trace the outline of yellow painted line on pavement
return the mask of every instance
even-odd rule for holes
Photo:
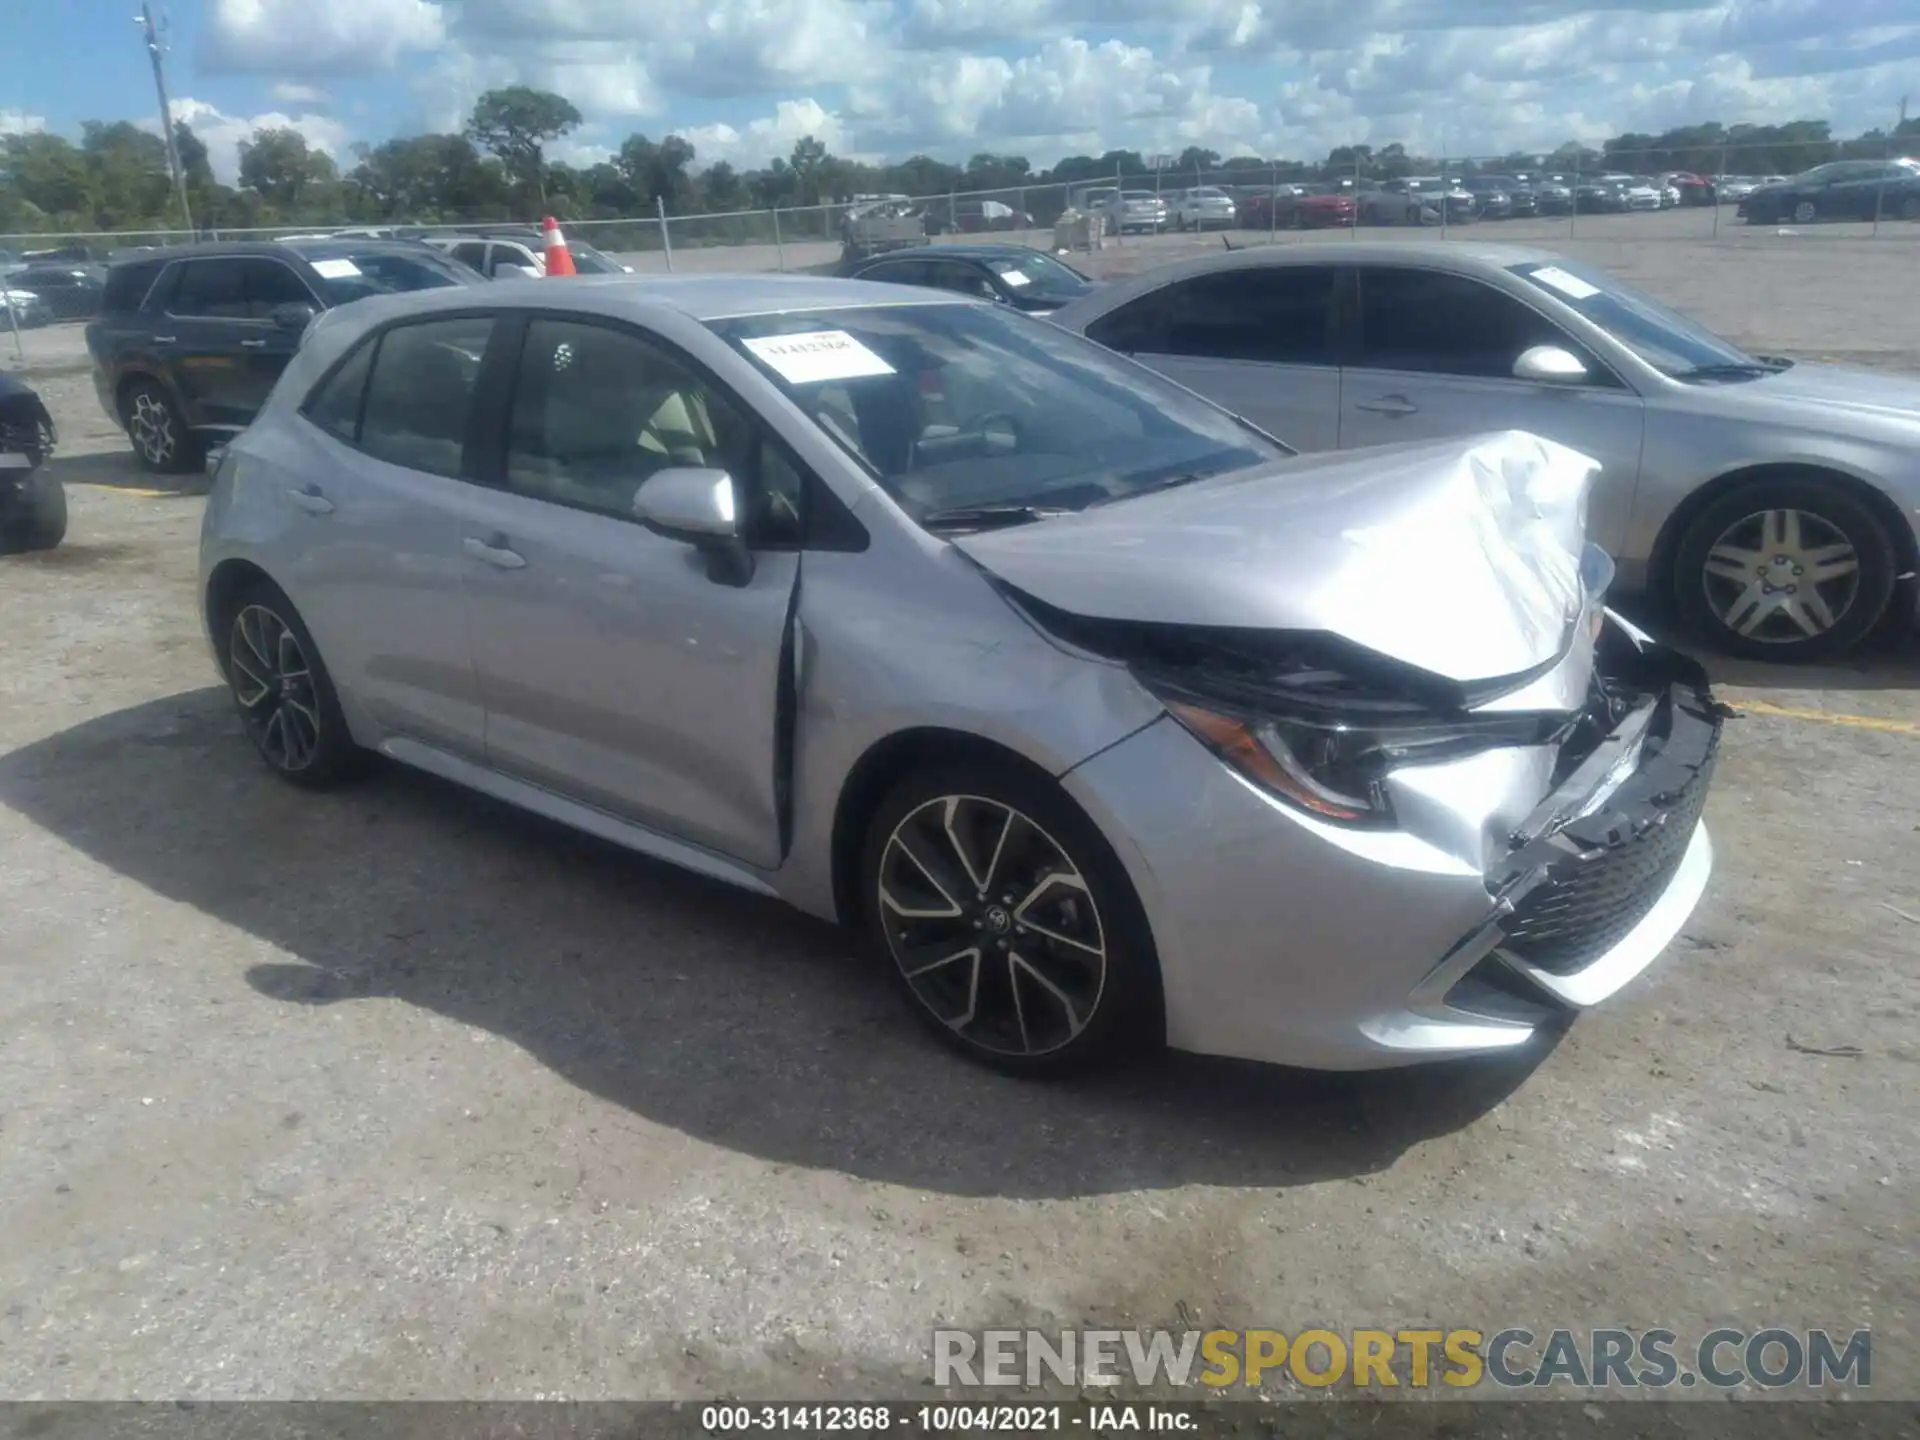
[[[1920,736],[1920,722],[1916,722],[1775,705],[1761,701],[1733,701],[1733,708],[1745,713],[1839,725],[1885,732]]]

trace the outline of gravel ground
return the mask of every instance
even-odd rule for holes
[[[1103,1081],[1036,1087],[981,1074],[926,1043],[845,935],[399,771],[321,798],[275,784],[249,753],[208,660],[192,608],[198,498],[150,489],[97,409],[85,374],[57,372],[71,328],[30,335],[63,436],[74,518],[68,545],[0,568],[0,1398],[923,1396],[932,1327],[1016,1325],[1665,1326],[1691,1338],[1718,1324],[1873,1328],[1875,1394],[1920,1398],[1914,1215],[1920,1000],[1920,657],[1902,632],[1858,663],[1808,671],[1720,665],[1734,721],[1709,811],[1720,860],[1708,897],[1676,949],[1616,1000],[1522,1062],[1338,1079],[1173,1057]],[[1915,251],[1895,241],[1798,243],[1764,234],[1717,246],[1596,240],[1593,255],[1753,344],[1920,370],[1904,283]]]

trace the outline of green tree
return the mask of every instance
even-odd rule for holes
[[[700,195],[704,208],[711,211],[723,212],[741,209],[746,199],[746,193],[740,177],[732,165],[722,159],[714,163],[698,179]]]
[[[800,205],[814,205],[820,202],[821,169],[829,158],[829,153],[824,143],[810,135],[795,141],[789,163],[790,172],[793,177],[793,203]]]
[[[81,148],[89,175],[93,226],[108,231],[140,228],[173,212],[171,175],[162,138],[125,121],[109,123],[90,121],[83,123]],[[178,226],[177,213],[170,222]]]
[[[324,211],[335,197],[333,191],[339,175],[331,157],[311,147],[304,134],[290,127],[260,129],[238,146],[240,184],[288,216],[303,210]]]
[[[512,179],[532,189],[542,211],[547,207],[545,146],[581,125],[583,117],[570,101],[561,96],[525,86],[512,86],[485,92],[475,104],[465,132],[475,145],[496,157]]]

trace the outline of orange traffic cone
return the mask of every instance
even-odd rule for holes
[[[542,224],[546,274],[549,278],[559,276],[572,276],[578,274],[555,217],[547,216]]]

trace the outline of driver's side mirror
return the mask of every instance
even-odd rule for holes
[[[720,583],[743,587],[754,574],[753,557],[742,540],[735,482],[726,470],[700,467],[671,467],[655,472],[639,486],[631,506],[635,518],[657,534],[692,545],[708,556],[710,577]]]
[[[1519,356],[1513,367],[1513,376],[1522,380],[1552,384],[1572,384],[1584,381],[1588,374],[1586,366],[1572,353],[1561,347],[1549,345],[1538,345],[1528,349]]]
[[[281,330],[302,331],[317,313],[315,306],[302,302],[290,302],[275,306],[270,313],[271,322]]]

